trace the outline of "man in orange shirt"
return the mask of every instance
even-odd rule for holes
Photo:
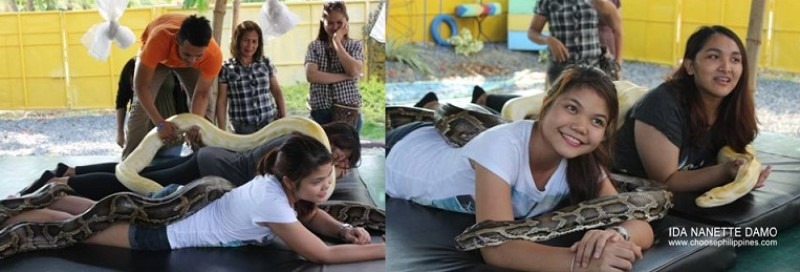
[[[134,91],[138,100],[134,101],[128,125],[130,136],[123,154],[123,158],[135,148],[148,131],[146,127],[147,117],[158,129],[158,136],[165,142],[173,142],[178,139],[176,124],[164,120],[167,116],[161,116],[155,107],[154,100],[163,81],[174,71],[191,101],[190,112],[205,117],[210,120],[214,118],[213,103],[209,103],[211,87],[221,68],[222,60],[222,53],[217,43],[212,37],[212,31],[208,19],[194,15],[166,14],[157,18],[148,24],[141,37],[142,45],[136,64],[134,79]],[[189,137],[193,142],[199,138],[196,133],[190,133]]]

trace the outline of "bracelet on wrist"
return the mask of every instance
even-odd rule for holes
[[[344,238],[345,236],[345,232],[353,228],[354,228],[351,224],[345,223],[343,223],[343,224],[339,226],[338,233],[340,238]]]
[[[615,231],[618,233],[622,236],[625,241],[630,241],[630,236],[628,232],[624,227],[620,226],[614,226],[607,229]]]

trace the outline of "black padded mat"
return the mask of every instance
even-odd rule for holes
[[[672,211],[674,215],[713,225],[724,226],[755,227],[775,227],[782,230],[800,223],[800,139],[774,134],[765,133],[758,136],[754,144],[757,151],[757,155],[763,166],[772,165],[773,169],[764,186],[727,205],[711,208],[699,208],[694,201],[701,193],[685,193],[675,194],[674,200],[675,206]]]
[[[463,252],[454,249],[453,238],[475,222],[473,215],[463,214],[425,207],[401,199],[387,198],[387,207],[389,211],[387,235],[387,271],[508,271],[484,263],[478,251]],[[644,258],[636,262],[632,271],[723,271],[733,265],[736,254],[732,247],[699,246],[676,246],[668,244],[670,239],[679,239],[669,237],[668,228],[677,226],[694,227],[708,226],[668,215],[666,218],[652,223],[657,239],[653,247],[644,253]],[[545,243],[556,246],[567,246],[581,237],[579,233]],[[699,240],[719,240],[727,238],[721,237],[698,236],[689,238]]]

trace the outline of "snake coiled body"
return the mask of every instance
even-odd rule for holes
[[[629,192],[595,198],[552,212],[533,218],[514,221],[493,221],[489,220],[478,223],[468,228],[454,239],[456,248],[460,250],[472,250],[489,246],[496,246],[514,240],[525,240],[534,242],[543,241],[574,232],[606,226],[634,219],[650,221],[663,218],[672,205],[670,192],[660,189],[638,192]]]
[[[33,222],[21,222],[7,227],[0,231],[0,258],[4,258],[18,253],[37,250],[61,248],[73,245],[86,239],[95,233],[106,229],[116,222],[128,222],[132,224],[147,226],[164,226],[193,214],[232,189],[233,185],[225,179],[218,177],[205,177],[189,184],[169,195],[159,198],[148,198],[134,193],[124,192],[110,195],[100,200],[85,212],[71,219],[60,222],[37,223]]]
[[[723,164],[736,159],[744,159],[745,163],[740,167],[734,180],[724,185],[713,188],[695,199],[696,206],[707,208],[716,207],[726,205],[738,199],[752,191],[756,184],[759,178],[761,167],[761,163],[755,156],[755,149],[749,144],[745,149],[746,153],[736,153],[731,147],[726,146],[721,149],[718,154],[718,163]]]
[[[48,183],[34,193],[17,198],[11,198],[0,200],[0,224],[1,224],[10,218],[28,210],[44,208],[49,206],[59,199],[66,195],[71,195],[75,192],[68,186],[63,184],[53,183]]]
[[[357,227],[362,227],[366,229],[382,233],[385,233],[386,215],[384,211],[370,205],[349,201],[329,201],[318,206],[320,208],[341,222],[350,224]]]
[[[385,130],[388,131],[406,124],[419,121],[424,122],[433,122],[435,113],[433,110],[423,108],[404,106],[387,106],[385,109],[386,120],[385,125]]]
[[[313,137],[321,142],[330,150],[328,138],[320,125],[307,118],[296,116],[289,116],[274,121],[259,131],[246,135],[238,135],[221,130],[203,117],[187,113],[172,116],[167,120],[176,124],[179,131],[187,131],[194,126],[198,126],[203,143],[208,146],[219,147],[240,152],[249,150],[279,136],[295,131]],[[134,192],[144,195],[158,191],[164,188],[159,184],[138,174],[143,169],[149,165],[156,153],[164,145],[157,135],[157,129],[152,129],[144,138],[140,144],[127,158],[116,166],[115,174],[121,183]],[[332,183],[328,192],[328,198],[335,187],[335,173],[331,173]]]

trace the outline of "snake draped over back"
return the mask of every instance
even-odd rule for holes
[[[164,197],[156,198],[148,198],[132,192],[121,192],[104,197],[83,213],[65,221],[41,223],[35,222],[22,222],[6,227],[0,231],[0,258],[4,258],[18,253],[37,250],[61,248],[73,245],[86,239],[95,233],[104,230],[117,222],[125,222],[149,227],[164,226],[193,214],[222,196],[233,188],[233,184],[220,177],[209,176],[197,180]],[[59,184],[49,184],[26,198],[4,200],[0,202],[9,215],[2,218],[7,218],[25,211],[45,207],[51,202],[72,191],[68,186]]]
[[[130,192],[115,193],[100,200],[83,213],[65,221],[44,223],[22,222],[8,226],[0,230],[0,259],[16,254],[29,251],[61,248],[70,246],[85,240],[93,234],[106,229],[116,222],[126,222],[148,227],[164,226],[188,217],[222,196],[233,188],[233,184],[220,177],[208,176],[197,180],[164,197],[149,198]],[[372,206],[348,201],[328,201],[318,207],[340,221],[380,233],[385,233],[385,212]],[[35,193],[23,197],[0,200],[0,224],[12,217],[23,212],[47,207],[57,200],[74,192],[68,185],[54,183],[49,183]]]
[[[204,118],[190,113],[185,113],[170,117],[167,121],[174,123],[178,126],[178,130],[183,132],[187,131],[194,126],[198,126],[203,143],[207,146],[219,147],[240,152],[252,149],[270,140],[293,131],[299,132],[317,139],[330,150],[328,138],[320,125],[308,118],[296,116],[288,116],[274,121],[258,131],[247,135],[239,135],[223,131]],[[162,185],[142,176],[138,173],[150,164],[156,153],[163,145],[158,136],[157,129],[153,128],[144,138],[137,148],[124,160],[116,166],[115,175],[123,185],[132,191],[144,195],[162,190]],[[331,173],[331,185],[327,197],[331,195],[335,186],[335,173]]]

